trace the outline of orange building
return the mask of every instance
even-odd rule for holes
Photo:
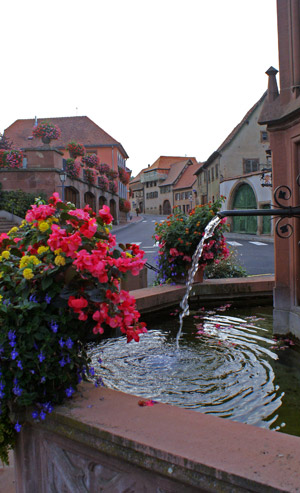
[[[126,166],[127,154],[123,146],[86,116],[67,117],[39,119],[23,119],[17,120],[4,131],[5,137],[12,141],[14,148],[22,149],[25,159],[22,169],[1,169],[0,180],[4,190],[21,189],[28,192],[43,192],[49,195],[55,191],[59,191],[60,184],[59,175],[63,167],[63,160],[70,157],[65,145],[72,141],[76,141],[85,147],[87,154],[96,154],[100,163],[106,163],[112,171],[118,172],[119,168],[129,171]],[[64,185],[65,199],[74,203],[79,207],[83,207],[87,202],[94,210],[105,204],[109,205],[116,222],[126,220],[126,214],[119,212],[119,198],[127,199],[128,193],[127,186],[117,179],[117,184],[115,188],[110,190],[103,190],[99,181],[93,184],[86,182],[82,169],[78,179],[68,177]],[[32,136],[33,127],[40,122],[50,122],[58,126],[62,132],[58,140],[52,141],[52,145],[41,144],[41,139]]]

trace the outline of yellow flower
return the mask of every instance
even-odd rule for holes
[[[55,256],[56,255],[59,255],[62,251],[62,249],[60,248],[54,251]]]
[[[18,231],[18,227],[12,227],[8,233],[8,235],[15,233]]]
[[[48,251],[49,249],[49,247],[42,246],[40,247],[39,247],[37,251],[39,253],[37,254],[42,254]]]
[[[54,261],[57,266],[64,266],[66,262],[64,257],[60,255],[56,256]]]
[[[6,259],[8,259],[10,256],[10,252],[6,250],[2,252],[2,257]]]
[[[28,268],[26,268],[25,270],[24,268],[23,274],[24,278],[28,280],[32,279],[34,276],[32,269]]]
[[[110,231],[109,228],[105,227],[105,230],[106,234],[109,234]]]
[[[3,297],[4,296],[0,295],[0,304],[2,301]]]
[[[49,225],[46,221],[41,221],[38,226],[39,230],[42,232],[44,232],[48,230],[50,226]]]
[[[0,272],[0,280],[3,276],[3,272]]]
[[[126,257],[132,258],[132,254],[131,254],[128,252],[126,252]]]
[[[2,254],[0,257],[0,263],[2,260]]]
[[[32,264],[37,265],[41,262],[40,261],[36,256],[32,255],[28,257],[30,258],[28,259],[30,263],[34,263]]]
[[[19,263],[19,268],[21,269],[27,266],[29,262],[29,256],[25,255],[21,258],[21,259]]]

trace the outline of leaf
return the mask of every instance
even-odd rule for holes
[[[43,277],[41,285],[42,285],[42,288],[44,291],[47,290],[52,283],[53,281],[52,277],[48,276],[49,277]]]
[[[74,278],[77,274],[77,273],[76,269],[72,266],[70,266],[65,272],[65,283],[68,285]]]
[[[10,250],[11,254],[12,254],[20,258],[21,256],[22,258],[22,254],[21,252],[18,248],[12,247]]]

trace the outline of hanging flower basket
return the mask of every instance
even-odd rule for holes
[[[131,208],[131,205],[129,201],[125,199],[121,198],[119,200],[119,210],[126,213],[130,212]]]
[[[76,178],[78,178],[80,175],[81,168],[80,163],[75,161],[75,160],[71,158],[66,160],[66,165],[65,163],[66,168],[66,172],[69,177],[73,179]]]
[[[18,168],[22,167],[23,159],[23,155],[22,151],[16,150],[0,150],[0,168]]]
[[[61,133],[61,131],[59,127],[58,126],[51,123],[43,122],[42,122],[33,128],[32,134],[34,137],[38,137],[42,139],[44,143],[50,143],[51,140],[56,140],[60,137]]]
[[[109,187],[109,181],[107,177],[108,176],[102,175],[101,174],[98,178],[98,186],[104,191],[108,191]]]
[[[85,152],[85,149],[83,145],[78,143],[75,141],[71,141],[67,144],[66,148],[67,152],[68,150],[70,154],[70,157],[74,159],[81,156],[84,156]]]
[[[130,173],[125,170],[124,168],[120,167],[118,167],[119,180],[125,185],[127,185],[129,183],[130,179]]]
[[[95,154],[87,154],[83,156],[81,160],[83,164],[87,166],[88,167],[93,168],[97,167],[99,163],[99,159],[97,155]]]
[[[108,164],[104,163],[100,163],[100,164],[96,166],[97,171],[101,174],[108,174],[110,170],[110,168]]]
[[[118,172],[110,169],[107,174],[107,175],[110,181],[111,180],[116,180],[119,176]]]
[[[0,446],[0,459],[8,464],[8,451],[15,444],[16,435],[24,425],[20,418],[26,409],[37,422],[43,421],[52,410],[54,405],[71,398],[81,380],[94,380],[96,386],[102,385],[102,380],[93,378],[94,372],[87,354],[87,346],[90,335],[99,338],[102,333],[110,334],[112,328],[118,327],[127,337],[127,341],[138,340],[141,333],[146,332],[145,324],[140,321],[134,298],[121,288],[120,283],[128,271],[136,276],[144,265],[143,253],[137,245],[122,246],[121,251],[115,248],[115,238],[110,232],[112,217],[108,206],[104,205],[97,217],[88,205],[83,209],[78,209],[72,204],[63,204],[55,192],[47,204],[33,204],[20,228],[16,227],[0,235],[1,275],[0,280],[0,312],[1,326],[0,337],[1,359],[0,390],[1,407],[0,422],[1,437]],[[9,411],[16,407],[20,410],[19,417]]]
[[[87,168],[83,170],[83,174],[84,180],[88,182],[90,184],[94,184],[96,183],[97,171],[91,168]]]
[[[118,190],[118,185],[116,181],[109,181],[109,191],[114,194],[116,194]]]

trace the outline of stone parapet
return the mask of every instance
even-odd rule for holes
[[[95,389],[92,385],[84,384],[79,394],[66,405],[59,407],[42,424],[27,424],[20,433],[15,456],[16,465],[17,493],[46,493],[54,491],[67,493],[108,492],[156,492],[189,493],[294,492],[299,491],[300,477],[300,438],[160,403],[148,408],[139,406],[139,397],[107,389]]]

